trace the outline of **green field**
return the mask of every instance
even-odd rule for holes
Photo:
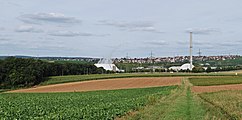
[[[189,79],[192,84],[196,86],[206,86],[219,85],[234,84],[241,84],[242,82],[242,77],[240,76],[224,76],[222,77],[199,77],[201,78],[197,77],[194,77]]]
[[[136,110],[143,106],[147,104],[151,104],[158,99],[165,96],[170,95],[171,91],[177,88],[177,86],[173,86],[169,87],[161,87],[138,89],[119,90],[105,91],[101,91],[74,93],[20,93],[14,94],[8,93],[0,93],[0,119],[19,119],[24,120],[31,119],[94,119],[112,119],[119,116],[123,115],[127,112],[132,110]]]

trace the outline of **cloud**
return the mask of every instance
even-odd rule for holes
[[[73,32],[74,31],[53,31],[55,32],[50,32],[49,35],[54,36],[70,37],[83,36],[98,36],[90,33]]]
[[[0,27],[0,31],[2,31],[6,29],[4,27]]]
[[[12,2],[8,2],[9,5],[12,5],[16,7],[21,7],[21,5],[17,3]]]
[[[82,21],[74,17],[68,17],[63,14],[59,13],[38,13],[36,14],[25,14],[18,17],[19,19],[20,20],[26,23],[36,24],[40,24],[45,22],[56,23],[79,23]]]
[[[193,34],[209,35],[210,34],[216,33],[220,33],[221,31],[215,28],[189,28],[185,30],[186,33],[193,32]]]
[[[193,45],[205,45],[209,44],[207,41],[195,40],[193,41]],[[175,42],[179,45],[190,45],[190,43],[189,39],[187,40],[179,41]]]
[[[217,43],[217,46],[224,47],[230,47],[241,46],[241,43],[239,42],[233,42],[227,43],[229,42],[224,42],[222,43]]]
[[[160,33],[165,33],[157,30],[153,27],[137,27],[135,28],[131,28],[130,31],[143,31],[147,32]]]
[[[198,49],[198,48],[203,49],[215,49],[214,43],[210,43],[206,41],[196,40],[197,41],[193,41],[193,48]],[[189,48],[189,44],[190,46],[189,40],[185,40],[187,41],[179,41],[175,42],[176,46],[175,44],[176,47],[180,47],[184,49],[184,48],[188,50]]]
[[[150,41],[144,43],[146,44],[154,46],[158,46],[167,45],[169,44],[165,41],[160,41],[156,40],[158,41]]]
[[[0,38],[0,41],[8,41],[12,39],[9,38]]]
[[[98,22],[100,23],[98,24],[103,25],[107,25],[119,27],[125,27],[123,28],[130,27],[149,27],[153,26],[153,24],[149,22],[135,22],[131,23],[130,21],[130,23],[126,22],[121,22],[113,21],[103,20]]]
[[[134,22],[119,22],[115,21],[101,20],[103,21],[98,21],[98,25],[103,25],[112,26],[122,29],[120,30],[135,31],[142,31],[146,32],[159,33],[164,33],[160,31],[155,28],[153,23],[151,22],[140,22],[142,21]]]
[[[12,42],[14,42],[9,38],[0,38],[0,45],[1,45],[5,46],[3,45],[8,44]]]
[[[49,40],[47,41],[51,40],[52,41],[56,39],[48,37],[43,36],[45,37],[42,36],[37,38],[40,40]],[[59,42],[59,41],[58,40],[58,42]]]
[[[29,25],[22,25],[15,29],[15,32],[28,32],[37,33],[44,32],[42,30],[34,28],[33,26]]]
[[[12,41],[13,40],[9,38],[10,36],[8,35],[4,35],[0,34],[0,44],[4,44],[8,43]]]

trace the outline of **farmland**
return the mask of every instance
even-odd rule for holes
[[[66,83],[53,85],[41,86],[36,87],[32,88],[15,90],[9,92],[15,92],[19,93],[20,92],[28,92],[43,93],[48,92],[46,93],[53,92],[77,92],[88,91],[105,90],[124,89],[137,88],[156,87],[161,86],[165,86],[180,85],[181,81],[181,78],[179,77],[152,77],[148,78],[120,78],[105,80],[97,80],[78,82]]]
[[[221,92],[205,93],[204,93],[200,95],[203,99],[211,104],[215,107],[220,109],[222,112],[228,116],[229,116],[234,119],[241,119],[242,117],[241,113],[242,109],[242,91],[219,91]]]
[[[221,76],[219,77],[193,77],[189,79],[190,81],[194,86],[192,87],[192,91],[195,92],[199,93],[208,92],[214,92],[224,90],[242,90],[242,77],[240,76]]]
[[[193,87],[193,91],[197,93],[198,95],[207,105],[216,110],[217,114],[223,115],[224,117],[219,118],[222,119],[231,119],[235,120],[238,119],[242,119],[241,111],[242,111],[241,103],[242,101],[241,96],[242,98],[242,77],[235,76],[231,77],[218,77],[210,78],[212,77],[198,78],[191,78],[190,81],[194,86]]]
[[[13,94],[1,93],[0,98],[0,113],[1,119],[112,119],[119,116],[123,115],[127,112],[131,110],[135,110],[145,105],[150,103],[156,99],[169,95],[171,91],[176,89],[176,86],[169,87],[161,87],[138,89],[119,90],[107,91],[101,91],[78,93],[19,93]]]
[[[230,85],[223,85],[209,86],[193,86],[192,89],[193,92],[198,93],[213,92],[228,90],[242,90],[242,84],[232,84]]]
[[[91,85],[93,90],[102,90],[102,91],[76,92],[62,91],[51,93],[51,89],[46,89],[45,93],[10,93],[6,92],[0,93],[0,117],[4,119],[113,119],[124,120],[129,119],[133,120],[142,119],[162,119],[166,120],[175,119],[188,119],[199,120],[222,119],[241,119],[241,100],[242,92],[240,91],[225,90],[223,86],[233,85],[240,86],[242,82],[240,75],[236,76],[232,73],[194,74],[176,73],[172,74],[166,73],[168,74],[120,74],[98,75],[83,75],[52,77],[49,83],[43,83],[39,86],[34,87],[33,89],[42,88],[46,88],[49,86],[61,86],[58,88],[52,88],[53,90],[74,88],[83,89]],[[204,87],[208,89],[207,87],[222,87],[221,91],[217,92],[211,91],[208,93],[193,91],[194,87]],[[172,86],[160,87],[149,86],[151,83],[155,85],[162,86],[162,84],[170,85]],[[139,84],[144,85],[140,87],[149,87],[147,88],[131,88],[134,87],[139,87]],[[100,87],[103,87],[107,89],[97,89]],[[101,80],[94,80],[96,79],[103,79]],[[121,89],[119,90],[112,90],[114,89]],[[97,84],[96,87],[93,83]],[[55,85],[51,84],[59,83]],[[121,88],[117,87],[121,85]],[[131,89],[126,89],[130,87]]]
[[[190,81],[193,85],[198,86],[205,86],[220,85],[235,84],[241,84],[242,82],[242,77],[240,76],[226,76],[221,77],[211,77],[195,78],[197,77],[193,78],[190,78]]]
[[[70,82],[85,81],[94,80],[105,79],[122,78],[129,78],[146,77],[181,77],[198,76],[230,76],[235,74],[232,72],[228,73],[171,73],[158,73],[150,74],[139,73],[115,74],[101,74],[83,75],[75,75],[57,76],[53,76],[46,78],[47,79],[43,82],[39,84],[41,85],[48,85],[53,84],[66,83]]]
[[[152,106],[148,106],[133,115],[128,115],[123,117],[124,120],[129,119],[133,120],[140,119],[161,119],[165,120],[176,119],[190,119],[195,120],[228,119],[234,120],[242,118],[241,113],[242,109],[241,105],[242,99],[241,100],[242,92],[237,90],[235,91],[230,90],[217,92],[210,91],[212,93],[197,93],[191,92],[191,87],[209,87],[211,86],[192,86],[191,83],[195,83],[198,85],[203,85],[201,84],[197,84],[198,82],[202,83],[203,79],[206,83],[210,79],[212,85],[214,85],[214,80],[222,80],[220,81],[216,81],[217,85],[223,87],[223,85],[226,85],[232,82],[225,82],[230,80],[233,81],[239,81],[232,84],[239,86],[240,80],[241,77],[221,77],[223,76],[217,77],[202,77],[191,77],[193,81],[192,82],[190,78],[191,84],[188,80],[184,80],[184,82],[179,90],[164,99],[162,99]],[[209,82],[205,85],[210,85]],[[209,88],[204,88],[207,89]],[[222,90],[225,88],[221,89]],[[237,89],[239,88],[234,88]]]
[[[195,101],[192,94],[191,93],[190,88],[187,81],[188,80],[184,81],[183,82],[182,87],[175,92],[170,96],[157,102],[156,105],[152,106],[150,106],[140,111],[134,115],[130,115],[123,117],[124,120],[127,119],[162,119],[166,120],[175,119],[200,119],[204,117],[205,111],[200,104],[201,103],[196,103],[199,101]]]
[[[143,109],[133,114],[127,115],[123,117],[122,116],[122,120],[127,120],[125,119],[131,120],[135,120],[139,119],[148,120],[158,119],[167,120],[178,120],[176,119],[183,120],[207,120],[216,119],[214,120],[221,119],[231,119],[231,116],[224,115],[224,111],[222,111],[216,107],[215,107],[206,101],[196,94],[191,92],[190,88],[191,86],[188,80],[184,79],[182,86],[177,91],[173,92],[173,94],[163,99],[161,99],[153,105],[149,106],[147,106]]]

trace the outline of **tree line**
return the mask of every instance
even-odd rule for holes
[[[31,86],[36,85],[47,79],[45,78],[51,76],[72,75],[93,74],[100,74],[104,72],[106,72],[103,68],[98,68],[92,64],[69,63],[54,63],[56,62],[51,63],[47,61],[38,60],[34,59],[26,59],[20,58],[10,57],[3,60],[0,60],[0,89],[10,88],[23,87]]]

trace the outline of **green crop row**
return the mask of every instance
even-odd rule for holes
[[[234,84],[241,84],[242,82],[242,77],[240,76],[225,76],[223,77],[209,77],[191,78],[189,80],[193,85],[198,86],[206,86],[219,85]]]
[[[151,102],[150,100],[164,96],[166,96],[170,94],[172,90],[177,88],[177,86],[171,86],[167,87],[160,87],[137,89],[118,90],[106,91],[80,92],[68,93],[0,93],[0,119],[18,119],[25,120],[32,119],[30,120],[37,119],[91,119],[95,120],[108,119],[113,119],[123,115],[131,110],[135,110]]]

